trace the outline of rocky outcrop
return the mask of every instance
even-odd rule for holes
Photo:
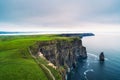
[[[59,68],[61,66],[63,66],[64,67],[66,72],[64,72],[64,76],[63,74],[64,78],[67,71],[71,71],[69,70],[76,67],[76,63],[77,63],[79,59],[83,59],[87,58],[86,46],[85,48],[82,44],[82,40],[78,38],[74,38],[76,39],[68,40],[55,40],[47,41],[39,42],[38,41],[37,46],[33,46],[32,48],[33,50],[31,51],[35,51],[32,53],[36,53],[41,52],[45,58],[51,62],[52,63]],[[36,55],[38,54],[33,54]]]
[[[104,53],[102,51],[99,56],[99,60],[102,61],[104,61]]]

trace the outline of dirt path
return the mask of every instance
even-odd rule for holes
[[[51,71],[43,64],[41,64],[49,73],[53,80],[55,80],[55,78]],[[40,64],[38,60],[37,60],[35,56],[33,56],[31,51],[32,50],[28,49],[30,54],[35,60],[38,64]]]
[[[48,71],[51,76],[53,80],[55,80],[55,78],[52,73],[46,66],[42,64],[43,67]]]

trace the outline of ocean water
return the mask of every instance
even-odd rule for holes
[[[72,73],[71,78],[70,80],[120,80],[120,34],[103,34],[101,35],[100,34],[90,37],[85,37],[82,39],[83,43],[83,45],[87,48],[88,58],[86,60],[80,61],[77,69]],[[100,53],[103,52],[104,52],[105,57],[105,61],[104,62],[100,62],[98,58]]]

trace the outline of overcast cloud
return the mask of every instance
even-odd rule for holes
[[[101,31],[105,30],[112,31],[109,29],[114,27],[116,31],[118,32],[120,31],[117,31],[120,28],[118,27],[120,24],[120,1],[118,0],[0,0],[0,30],[18,31],[22,31],[24,28],[24,31],[37,31],[54,30],[65,30],[72,31],[73,27],[75,31],[80,31],[83,29],[87,31],[89,31],[85,29],[89,29],[92,31],[97,31],[96,28]],[[76,28],[78,29],[75,29]]]

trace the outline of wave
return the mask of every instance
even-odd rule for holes
[[[88,53],[86,53],[90,56],[94,56],[92,57],[98,58],[98,56],[94,54]]]
[[[94,70],[93,69],[89,69],[85,71],[84,74],[85,76],[87,73],[88,72],[94,72]]]
[[[84,74],[86,80],[88,80],[87,76],[86,76],[88,72],[94,72],[94,70],[93,69],[89,69],[85,71]]]

